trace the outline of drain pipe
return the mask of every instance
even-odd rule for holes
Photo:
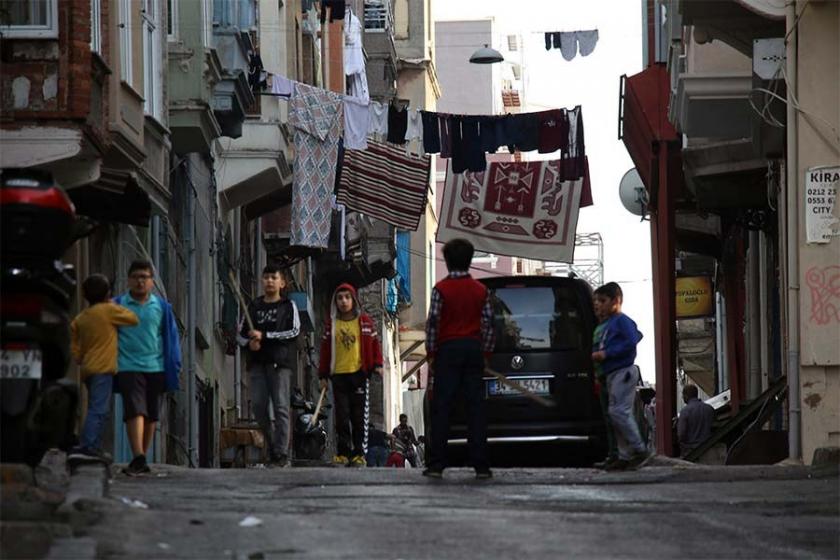
[[[198,467],[198,452],[197,445],[198,439],[196,385],[196,339],[195,341],[197,302],[196,269],[197,265],[196,256],[196,202],[197,190],[190,173],[190,166],[186,165],[185,173],[189,186],[187,197],[187,294],[187,335],[186,339],[187,349],[187,401],[188,429],[188,463],[190,467]]]
[[[233,261],[235,269],[236,286],[231,286],[231,290],[237,290],[241,284],[240,268],[239,264],[241,255],[240,251],[241,235],[241,208],[238,208],[233,211]],[[235,413],[236,415],[235,422],[238,422],[242,417],[242,377],[241,348],[238,342],[235,346],[234,365],[234,391]],[[239,298],[236,298],[238,310],[237,319],[243,316],[246,310],[239,308]],[[237,330],[239,324],[237,320]]]
[[[798,80],[797,69],[797,10],[795,1],[790,1],[786,8],[786,71],[788,82],[787,96],[786,129],[787,159],[785,189],[785,196],[787,227],[787,298],[787,361],[789,417],[789,456],[793,459],[802,460],[801,439],[800,374],[799,288],[799,252],[798,141],[797,114],[793,99],[797,93]]]

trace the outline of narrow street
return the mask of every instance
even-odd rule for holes
[[[646,467],[639,472],[603,473],[589,469],[502,469],[489,481],[476,481],[468,469],[447,470],[444,481],[425,480],[417,470],[320,468],[220,470],[157,466],[151,476],[134,478],[118,475],[109,487],[110,498],[85,504],[101,516],[85,533],[96,541],[97,558],[224,558],[228,559],[311,558],[488,558],[536,557],[733,558],[838,557],[839,500],[837,475],[822,478],[801,467]],[[263,522],[251,528],[238,525],[250,515]]]

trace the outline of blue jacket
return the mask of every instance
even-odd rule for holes
[[[164,371],[166,378],[166,391],[170,392],[179,390],[179,378],[182,365],[181,360],[180,335],[172,306],[164,298],[159,298],[163,310],[162,327],[164,362]],[[123,305],[129,294],[124,294],[114,298],[115,303]]]
[[[636,356],[636,346],[642,339],[643,335],[638,330],[635,322],[624,314],[620,313],[608,317],[603,330],[603,350],[607,358],[601,364],[602,370],[608,376],[614,371],[628,367],[634,364]]]

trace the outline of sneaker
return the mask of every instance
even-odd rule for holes
[[[605,470],[619,459],[617,457],[608,457],[604,460],[593,464],[593,468]]]
[[[335,465],[342,466],[346,466],[349,464],[349,460],[347,456],[341,455],[336,455],[333,459],[333,464]]]
[[[432,468],[426,468],[422,473],[422,475],[429,478],[442,479],[443,477],[443,471],[438,469]]]
[[[627,470],[629,464],[628,460],[618,459],[613,462],[605,466],[604,469],[606,471],[620,471]]]
[[[283,455],[272,455],[269,462],[270,466],[278,468],[285,468],[291,466],[290,462],[287,456]]]
[[[475,476],[477,480],[482,480],[491,479],[493,476],[493,472],[489,469],[485,469],[487,470],[477,470]]]
[[[628,461],[628,465],[627,468],[631,470],[635,470],[643,467],[652,456],[646,451],[641,451],[633,454]]]
[[[138,455],[121,471],[128,476],[137,476],[151,472],[151,470],[147,463],[145,455]]]
[[[74,447],[68,454],[67,459],[68,461],[77,462],[107,462],[101,455],[101,453],[84,447]]]
[[[367,463],[365,457],[361,455],[356,455],[350,460],[349,465],[351,467],[366,467]]]

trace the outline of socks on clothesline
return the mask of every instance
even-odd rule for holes
[[[593,52],[598,40],[598,29],[579,31],[567,32],[545,32],[545,47],[547,51],[553,48],[559,49],[564,59],[570,62],[579,52],[582,57],[587,56]]]

